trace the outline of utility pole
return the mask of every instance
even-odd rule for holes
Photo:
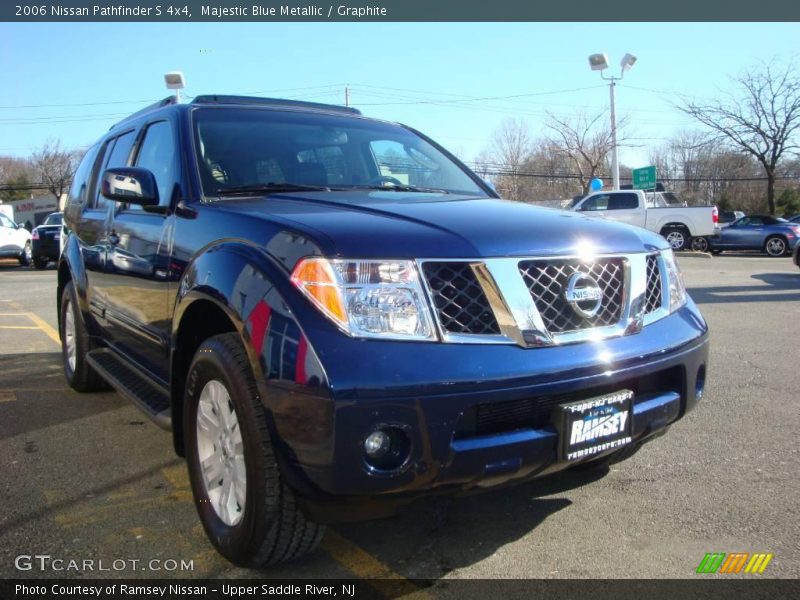
[[[345,106],[348,107],[350,106],[350,94],[349,87],[345,85]]]

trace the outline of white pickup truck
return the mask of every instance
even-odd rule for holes
[[[692,207],[667,205],[660,193],[646,193],[640,190],[621,190],[619,191],[601,191],[589,195],[572,206],[571,210],[591,216],[604,218],[642,227],[660,234],[667,239],[674,250],[682,250],[690,247],[692,238],[700,240],[713,235],[718,231],[718,209],[714,206],[706,206]]]

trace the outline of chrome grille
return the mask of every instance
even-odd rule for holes
[[[442,329],[447,333],[489,335],[500,333],[500,329],[487,299],[468,262],[425,262],[422,267]]]
[[[647,255],[646,264],[646,269],[647,277],[645,303],[645,315],[654,312],[662,307],[663,298],[661,273],[657,254]]]
[[[625,285],[624,262],[622,258],[613,257],[598,259],[594,262],[586,263],[578,259],[562,259],[530,260],[519,262],[519,269],[548,332],[554,334],[576,331],[589,328],[616,325],[621,319],[625,298],[624,289]],[[567,301],[566,296],[568,281],[573,274],[578,272],[583,273],[595,280],[603,294],[600,310],[594,317],[586,318],[578,314]]]

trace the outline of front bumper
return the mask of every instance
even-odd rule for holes
[[[576,464],[558,461],[558,434],[548,415],[551,407],[621,389],[635,389],[631,434],[635,445],[657,435],[693,408],[702,395],[708,352],[707,326],[691,299],[685,307],[634,335],[597,342],[533,349],[507,345],[396,343],[355,340],[336,334],[315,332],[313,348],[328,376],[330,399],[303,397],[275,389],[276,403],[292,410],[273,410],[279,454],[287,481],[304,499],[317,503],[344,503],[355,497],[407,498],[433,492],[458,492],[541,476]],[[411,441],[410,456],[402,468],[387,472],[370,468],[364,458],[363,439],[379,426],[398,427],[407,433]],[[502,419],[482,419],[477,412],[486,408],[506,414]]]

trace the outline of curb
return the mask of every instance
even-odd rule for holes
[[[712,255],[708,252],[692,251],[678,251],[674,253],[676,257],[685,258],[685,257],[711,259]]]

